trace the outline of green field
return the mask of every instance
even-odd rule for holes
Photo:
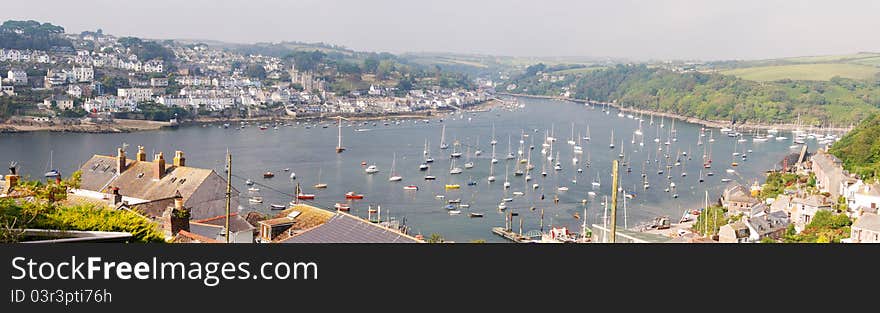
[[[575,75],[579,74],[583,74],[598,70],[605,69],[606,67],[599,66],[596,66],[592,67],[576,68],[564,70],[552,72],[554,74],[571,74]]]
[[[778,65],[741,68],[723,71],[720,73],[736,76],[745,79],[757,81],[772,81],[784,79],[801,80],[810,80],[817,81],[828,80],[835,76],[854,79],[869,79],[879,72],[880,68],[874,66],[866,65],[843,63],[817,63],[813,64]]]

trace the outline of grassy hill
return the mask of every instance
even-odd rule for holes
[[[716,62],[715,64],[721,73],[736,76],[744,79],[758,81],[772,81],[788,79],[794,80],[826,81],[836,76],[846,78],[861,80],[874,79],[880,72],[880,53],[858,53],[845,55],[810,56],[775,59],[748,61]]]
[[[880,67],[865,65],[846,63],[815,63],[811,64],[780,65],[743,68],[722,71],[721,74],[733,75],[744,79],[758,81],[774,81],[786,79],[798,80],[826,81],[836,76],[853,79],[869,79],[875,76],[880,71]]]

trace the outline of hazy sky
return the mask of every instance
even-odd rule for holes
[[[24,0],[3,2],[0,19],[34,19],[59,24],[71,32],[101,28],[107,33],[155,38],[210,39],[244,43],[288,40],[340,44],[357,50],[398,52],[453,52],[526,56],[604,56],[644,59],[649,58],[746,59],[872,51],[880,51],[880,1],[742,1],[659,1],[565,1],[553,0],[507,1],[455,0],[435,1],[399,0],[297,0],[293,1],[263,0]]]

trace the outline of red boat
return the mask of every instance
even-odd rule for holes
[[[338,210],[347,212],[350,210],[350,206],[346,204],[340,203],[336,203],[334,207]]]
[[[353,192],[349,192],[345,194],[345,198],[348,199],[362,199],[365,197],[361,194],[356,194]]]
[[[274,177],[274,173],[273,173],[269,171],[268,171],[263,174],[264,179],[265,178],[270,178]]]
[[[313,194],[298,194],[297,197],[297,199],[304,200],[311,200],[315,199],[315,195]]]

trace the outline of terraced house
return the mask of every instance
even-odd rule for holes
[[[183,151],[176,151],[172,163],[167,164],[163,153],[156,154],[152,161],[147,161],[143,146],[139,147],[135,159],[127,159],[124,148],[117,148],[117,156],[93,155],[80,169],[82,175],[80,188],[72,191],[72,196],[107,200],[116,208],[131,210],[159,223],[169,238],[173,237],[181,230],[193,231],[204,230],[203,236],[216,239],[220,236],[225,236],[226,194],[227,181],[213,170],[187,166]],[[238,192],[233,187],[231,201],[232,214],[230,218],[230,240],[234,242],[253,242],[253,227],[238,214],[239,209]],[[169,215],[184,208],[188,211],[189,218],[183,227],[174,227]],[[191,230],[188,225],[199,225]],[[222,217],[223,223],[216,222]]]

